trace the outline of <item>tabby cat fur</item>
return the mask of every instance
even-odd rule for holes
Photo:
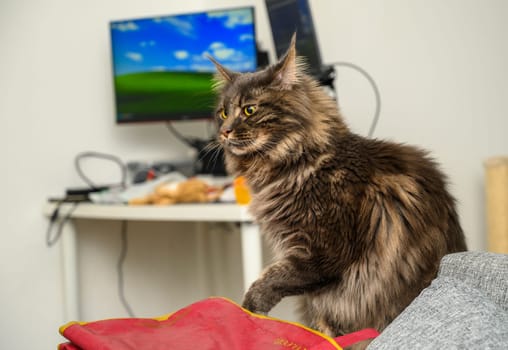
[[[217,69],[216,84],[219,95],[216,111],[218,123],[218,144],[223,147],[228,171],[235,176],[244,176],[252,192],[250,211],[275,254],[275,259],[252,285],[244,297],[243,306],[253,312],[266,314],[285,296],[300,296],[300,309],[303,323],[330,336],[336,336],[365,328],[375,328],[381,331],[427,286],[436,275],[440,260],[445,254],[467,250],[464,235],[460,226],[454,199],[447,190],[447,179],[426,152],[412,146],[363,137],[352,132],[344,122],[333,99],[307,74],[295,50],[295,35],[287,53],[279,62],[256,73],[241,73],[230,71],[211,58]]]

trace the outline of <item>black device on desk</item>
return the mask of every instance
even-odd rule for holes
[[[65,197],[50,197],[47,201],[54,203],[74,203],[89,202],[90,200],[89,194],[93,193],[107,190],[112,186],[98,186],[100,187],[89,188],[91,187],[69,188],[65,190]]]
[[[309,4],[307,0],[265,0],[274,43],[277,56],[280,58],[285,54],[289,46],[291,36],[296,32],[296,49],[299,56],[304,56],[309,69],[309,73],[323,85],[334,89],[333,83],[335,76],[335,72],[333,66],[325,66],[322,62],[318,42],[313,23],[312,16]]]

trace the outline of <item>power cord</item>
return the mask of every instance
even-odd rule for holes
[[[192,148],[196,149],[201,146],[204,141],[198,138],[195,138],[182,135],[172,124],[171,122],[167,122],[166,125],[167,129],[179,140],[186,145]]]
[[[346,67],[355,70],[363,75],[367,79],[371,86],[374,92],[376,101],[376,107],[374,115],[368,134],[369,137],[372,137],[376,128],[377,124],[379,120],[381,109],[381,98],[378,86],[373,78],[366,70],[359,66],[350,62],[341,61],[343,62],[337,62],[329,64],[332,66]]]
[[[99,186],[94,183],[86,176],[81,168],[81,161],[86,158],[96,158],[108,160],[112,161],[118,164],[121,170],[121,180],[118,185],[125,188],[127,181],[127,170],[125,165],[120,158],[110,154],[103,153],[91,151],[87,151],[78,154],[75,158],[75,167],[78,174],[84,182],[88,184],[91,189],[98,189],[104,186]]]
[[[127,221],[124,219],[121,223],[121,230],[120,235],[121,243],[120,254],[117,263],[117,281],[118,293],[120,301],[130,318],[131,317],[135,317],[135,315],[127,300],[125,295],[123,267],[127,256],[128,248]],[[78,206],[80,202],[74,202],[72,207],[68,210],[60,221],[57,228],[55,235],[52,237],[53,228],[58,219],[62,204],[66,203],[65,200],[58,201],[50,218],[50,222],[46,234],[46,243],[48,247],[54,246],[61,236],[64,226],[70,219],[72,214]]]
[[[50,216],[48,227],[46,233],[46,243],[48,247],[54,246],[59,239],[61,237],[64,225],[70,220],[72,214],[76,209],[80,202],[89,200],[83,195],[72,195],[68,190],[66,196],[56,202],[55,208]],[[99,190],[106,186],[98,186],[86,176],[81,167],[81,161],[85,158],[99,158],[112,161],[118,164],[121,170],[121,180],[118,185],[124,188],[126,187],[127,177],[127,172],[126,167],[122,161],[116,156],[104,153],[89,151],[88,151],[77,154],[74,160],[76,171],[83,181],[89,186],[91,190]],[[54,227],[60,216],[60,210],[63,203],[73,203],[73,205],[60,221],[54,235],[52,233]],[[110,186],[117,186],[116,184]]]
[[[120,231],[121,245],[120,255],[117,264],[118,286],[118,292],[119,298],[128,315],[134,319],[135,315],[127,300],[125,296],[124,285],[124,281],[123,266],[127,256],[128,248],[127,224],[127,220],[123,220],[121,223],[121,233]]]
[[[64,225],[69,221],[73,212],[75,211],[79,204],[79,202],[73,202],[73,206],[71,207],[60,221],[58,225],[54,236],[52,237],[53,228],[55,224],[59,218],[59,214],[62,204],[67,202],[64,201],[66,200],[62,200],[57,202],[56,206],[51,215],[50,219],[46,233],[46,243],[48,247],[53,247],[62,235]]]

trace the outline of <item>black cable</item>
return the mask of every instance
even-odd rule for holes
[[[121,244],[120,255],[117,263],[118,285],[118,292],[120,300],[125,309],[130,317],[136,317],[125,296],[124,287],[124,283],[123,266],[127,256],[128,247],[127,226],[127,221],[123,219],[121,229]],[[60,238],[63,230],[63,226],[70,220],[72,214],[78,206],[80,202],[74,202],[72,206],[61,220],[58,225],[55,236],[51,237],[52,228],[58,219],[60,210],[63,203],[65,203],[63,200],[58,202],[50,218],[50,222],[46,234],[46,242],[48,247],[52,247]]]
[[[68,194],[66,197],[56,202],[56,206],[51,215],[46,233],[46,243],[48,247],[53,247],[59,239],[62,233],[64,225],[70,220],[72,214],[76,209],[80,201],[71,200],[72,195]],[[75,157],[75,163],[76,171],[83,181],[87,183],[91,189],[100,189],[101,187],[93,183],[84,173],[81,168],[81,161],[83,158],[92,157],[105,159],[113,161],[119,165],[122,173],[120,186],[125,187],[127,180],[127,172],[126,167],[118,157],[108,154],[88,151],[80,153]],[[60,209],[63,203],[69,203],[71,202],[74,204],[60,221],[57,227],[55,235],[52,237],[52,233],[55,223],[59,220]]]
[[[368,81],[372,87],[375,95],[376,103],[376,109],[374,115],[368,134],[369,137],[372,137],[376,128],[380,116],[381,108],[381,98],[380,94],[379,89],[375,81],[369,73],[358,65],[348,62],[335,62],[330,65],[337,66],[341,66],[350,68],[355,70],[361,73]]]
[[[62,234],[64,225],[69,221],[73,212],[75,211],[79,204],[79,202],[74,202],[72,207],[68,211],[65,215],[60,221],[57,227],[54,237],[51,237],[53,228],[55,224],[59,218],[59,214],[62,204],[65,202],[62,200],[57,203],[55,208],[52,213],[50,219],[46,233],[46,243],[48,247],[52,247],[58,241]]]
[[[130,317],[135,317],[134,313],[127,300],[125,296],[124,287],[123,265],[126,259],[127,255],[128,248],[127,225],[127,221],[123,220],[121,223],[121,230],[120,234],[121,242],[121,246],[120,255],[117,263],[118,283],[118,292],[120,300],[126,311]]]
[[[167,129],[178,139],[183,143],[186,145],[194,148],[196,143],[196,140],[193,139],[185,136],[183,135],[174,128],[171,122],[167,122],[166,125]]]
[[[109,160],[114,162],[118,164],[121,170],[122,175],[121,176],[121,182],[118,184],[122,187],[126,187],[127,177],[127,172],[125,164],[121,160],[121,159],[113,155],[97,152],[90,151],[86,151],[78,154],[75,158],[75,167],[78,173],[82,180],[88,184],[92,189],[96,189],[100,187],[93,183],[84,173],[81,168],[80,162],[84,158],[99,158]]]
[[[171,123],[172,122],[167,122],[166,125],[169,131],[176,137],[185,144],[190,147],[197,151],[197,158],[194,163],[194,172],[199,173],[214,171],[209,167],[214,165],[210,165],[208,161],[204,161],[207,157],[209,152],[214,149],[213,147],[208,149],[206,148],[213,142],[213,138],[207,140],[203,140],[198,138],[192,138],[184,136],[175,129]],[[217,172],[219,173],[226,172],[220,170]]]

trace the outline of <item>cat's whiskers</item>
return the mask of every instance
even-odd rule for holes
[[[212,151],[213,153],[211,159],[211,161],[214,165],[217,161],[218,157],[219,157],[222,146],[217,140],[213,140],[205,146],[203,150],[204,152],[200,155],[199,160],[200,161],[201,161],[207,157]]]
[[[212,141],[205,146],[203,150],[204,152],[200,158],[201,161],[204,157],[205,157],[211,152],[218,152],[218,149],[222,146],[216,141]]]
[[[221,148],[222,150],[220,143],[215,149],[211,161],[215,165],[221,153]]]

